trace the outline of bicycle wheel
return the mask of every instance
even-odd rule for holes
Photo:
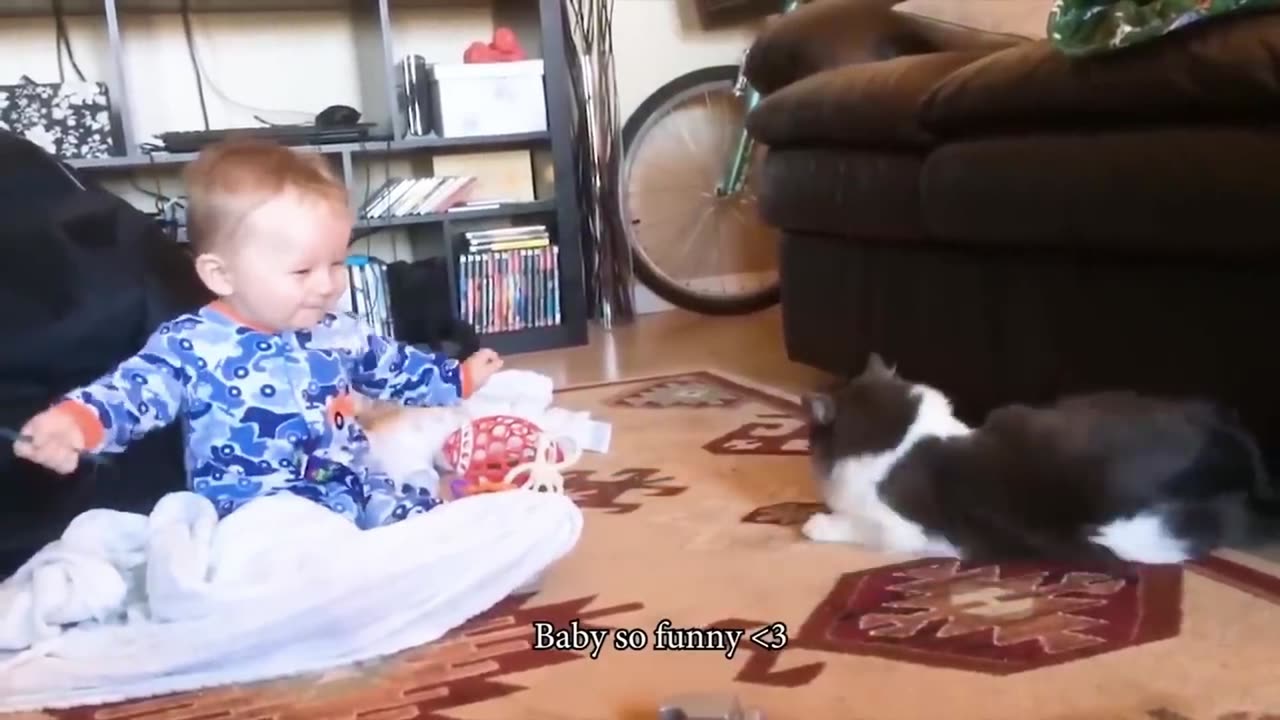
[[[715,191],[731,155],[735,151],[745,115],[744,101],[733,93],[738,71],[737,66],[712,66],[676,77],[649,96],[628,119],[622,131],[623,159],[618,168],[618,207],[639,280],[656,294],[679,308],[710,315],[732,315],[756,312],[779,302],[777,263],[779,234],[758,216],[755,190],[762,152],[753,152],[743,190],[722,197]]]

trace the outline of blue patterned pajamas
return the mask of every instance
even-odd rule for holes
[[[160,325],[140,352],[98,380],[65,396],[86,432],[90,451],[119,452],[140,436],[176,421],[183,422],[186,439],[185,459],[189,488],[211,500],[222,517],[256,497],[287,491],[322,504],[364,528],[385,525],[434,507],[440,500],[416,488],[402,487],[372,465],[368,437],[355,418],[355,393],[410,406],[455,405],[465,394],[463,371],[456,360],[382,338],[353,316],[331,314],[309,331],[268,333],[242,325],[216,303]]]

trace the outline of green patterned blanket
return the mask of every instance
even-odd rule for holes
[[[1280,8],[1280,0],[1055,0],[1048,22],[1047,32],[1049,40],[1064,53],[1071,55],[1090,55],[1116,50],[1152,39],[1204,20],[1243,11]]]

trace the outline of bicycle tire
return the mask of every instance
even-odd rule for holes
[[[627,240],[637,278],[657,296],[679,308],[700,314],[724,316],[751,314],[768,308],[779,303],[780,289],[778,281],[752,292],[739,295],[711,296],[694,292],[667,277],[636,244],[630,231],[632,220],[626,216],[627,170],[638,136],[652,118],[663,113],[692,89],[705,85],[722,85],[723,92],[731,94],[738,75],[738,65],[721,65],[701,68],[673,78],[645,98],[624,124],[622,132],[623,158],[617,165],[616,200],[621,224]]]

